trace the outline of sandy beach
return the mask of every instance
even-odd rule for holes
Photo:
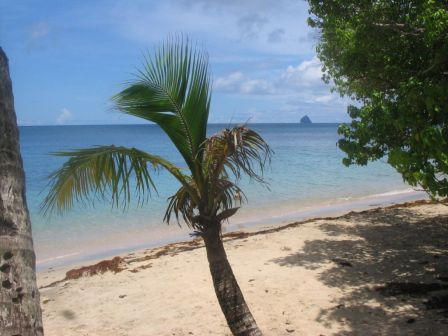
[[[423,202],[349,213],[339,217],[314,219],[256,231],[231,233],[225,236],[225,244],[230,262],[247,301],[262,331],[268,335],[446,335],[448,324],[448,206]],[[123,255],[99,266],[71,272],[65,281],[66,272],[85,265],[79,265],[42,271],[38,275],[46,335],[99,335],[230,335],[215,296],[204,249],[200,240],[173,244]],[[88,271],[103,270],[111,266],[113,271],[87,276]]]

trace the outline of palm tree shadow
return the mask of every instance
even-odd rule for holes
[[[345,294],[333,308],[321,310],[318,321],[328,326],[334,323],[343,323],[348,331],[341,332],[336,335],[446,335],[448,319],[448,216],[421,216],[414,208],[377,209],[359,213],[351,213],[341,218],[358,224],[352,226],[327,221],[316,222],[327,235],[328,239],[307,241],[302,249],[285,257],[273,260],[282,267],[302,267],[309,269],[325,268],[318,278],[325,286],[343,289]]]

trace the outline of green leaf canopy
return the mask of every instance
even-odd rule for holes
[[[334,82],[337,91],[357,101],[356,105],[349,107],[348,112],[352,120],[351,124],[341,126],[339,132],[343,137],[339,142],[340,148],[346,153],[345,164],[363,164],[385,157],[410,185],[422,187],[434,197],[448,197],[448,2],[428,0],[410,1],[384,1],[344,0],[332,1],[310,0],[310,25],[318,29],[320,36],[317,51],[325,72],[325,80]]]

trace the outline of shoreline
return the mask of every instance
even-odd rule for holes
[[[426,200],[421,200],[360,211],[351,211],[337,217],[323,217],[291,222],[284,225],[246,232],[232,232],[224,235],[224,243],[229,260],[250,308],[263,332],[270,335],[424,335],[430,328],[433,335],[445,335],[448,319],[448,306],[443,306],[448,285],[448,256],[446,243],[448,211],[448,205]],[[229,331],[216,299],[210,277],[206,255],[201,238],[128,253],[96,264],[74,269],[52,269],[38,273],[38,278],[46,333],[50,336],[83,334],[100,336],[113,335],[230,335]]]
[[[120,262],[132,263],[151,260],[170,255],[174,256],[180,253],[197,249],[203,248],[204,244],[201,238],[193,238],[195,239],[178,241],[161,245],[154,247],[148,247],[133,251],[128,251],[121,254],[110,255],[110,259],[102,259],[90,260],[91,264],[86,265],[78,264],[65,265],[60,268],[51,268],[37,272],[42,274],[48,272],[66,272],[66,277],[45,285],[39,287],[39,289],[49,288],[66,281],[79,279],[85,276],[89,277],[107,272],[117,273],[121,271],[119,267]],[[381,210],[385,211],[398,208],[410,208],[425,205],[436,205],[437,202],[422,199],[414,201],[376,207],[358,211],[354,210],[335,216],[315,217],[275,226],[269,226],[265,228],[242,231],[232,231],[223,233],[223,242],[226,243],[236,240],[240,240],[259,235],[266,235],[297,227],[306,224],[319,221],[335,221],[351,215],[360,215]],[[135,257],[140,254],[144,254],[144,257]]]
[[[423,192],[410,189],[406,189],[358,197],[337,199],[310,206],[305,206],[296,210],[285,209],[269,214],[264,213],[253,218],[250,215],[234,223],[230,222],[223,225],[223,233],[228,233],[242,231],[252,232],[270,228],[281,227],[290,223],[305,220],[311,220],[322,217],[328,217],[335,218],[352,211],[363,211],[380,207],[387,207],[391,205],[411,202],[428,199],[427,194]],[[82,263],[91,263],[97,261],[146,249],[159,248],[167,245],[186,241],[190,241],[189,236],[190,231],[184,227],[180,227],[177,233],[172,233],[163,238],[149,240],[131,241],[124,245],[117,241],[112,242],[116,246],[100,247],[90,246],[89,250],[85,252],[81,251],[65,253],[60,255],[39,260],[36,261],[36,268],[37,272],[43,272],[49,269],[55,269],[73,267]],[[137,231],[135,238],[141,238]],[[159,225],[167,225],[163,223]]]

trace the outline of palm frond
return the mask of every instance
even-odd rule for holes
[[[193,48],[188,40],[169,40],[160,46],[154,54],[146,56],[142,69],[139,70],[135,80],[129,83],[129,87],[113,97],[117,109],[127,114],[133,115],[154,122],[160,126],[170,138],[182,155],[193,174],[198,177],[201,173],[200,166],[202,152],[200,148],[205,141],[211,94],[210,89],[210,78],[208,72],[208,57],[206,53]]]
[[[244,192],[237,185],[226,178],[222,178],[215,181],[215,189],[214,187],[215,195],[214,193],[215,204],[213,209],[213,213],[216,214],[221,210],[227,210],[233,208],[238,207],[245,201],[247,201],[247,198]]]
[[[223,211],[219,218],[229,216],[229,210],[235,208],[237,203],[247,199],[238,186],[229,180],[233,178],[237,180],[244,174],[260,183],[266,183],[263,177],[263,173],[266,165],[270,163],[271,157],[273,152],[264,140],[258,133],[244,125],[240,125],[232,128],[225,129],[207,139],[204,148],[205,152],[204,159],[204,175],[207,181],[208,208],[212,209],[211,213],[216,215],[218,211]]]
[[[237,180],[244,174],[259,182],[264,182],[263,173],[266,165],[270,163],[271,157],[273,152],[261,136],[255,131],[244,125],[240,125],[229,129],[225,129],[207,139],[205,147],[205,158],[207,173],[208,176],[220,176],[222,173],[228,176],[231,172]]]
[[[173,215],[180,226],[179,218],[182,218],[189,228],[196,228],[195,218],[197,211],[199,203],[195,199],[191,197],[191,194],[186,186],[182,185],[179,189],[174,195],[169,198],[168,206],[165,213],[164,221],[169,224]],[[195,185],[193,181],[189,181],[189,188],[195,189]]]
[[[202,213],[208,213],[210,217],[204,219],[199,208],[206,206],[192,198],[191,194],[185,186],[181,186],[179,190],[174,195],[169,198],[169,203],[165,214],[164,221],[170,223],[173,215],[179,225],[180,218],[184,221],[188,227],[200,232],[204,229],[203,223],[210,224],[211,217],[215,217],[217,221],[222,221],[235,214],[242,202],[246,197],[242,190],[236,184],[224,178],[215,181],[215,195],[213,196],[214,202],[213,208],[207,209],[203,209]],[[196,188],[194,180],[191,180],[189,185],[192,190]]]
[[[40,207],[44,213],[57,211],[63,212],[71,208],[75,201],[83,201],[110,198],[112,205],[117,207],[121,204],[125,209],[131,201],[131,194],[135,193],[139,204],[146,202],[152,190],[157,191],[149,171],[157,171],[161,168],[165,168],[183,184],[187,183],[186,178],[179,169],[168,161],[162,158],[134,148],[110,146],[98,146],[93,148],[54,153],[56,155],[70,158],[61,167],[51,175],[49,184],[50,190]],[[135,190],[131,190],[133,186],[131,179],[135,182]]]

